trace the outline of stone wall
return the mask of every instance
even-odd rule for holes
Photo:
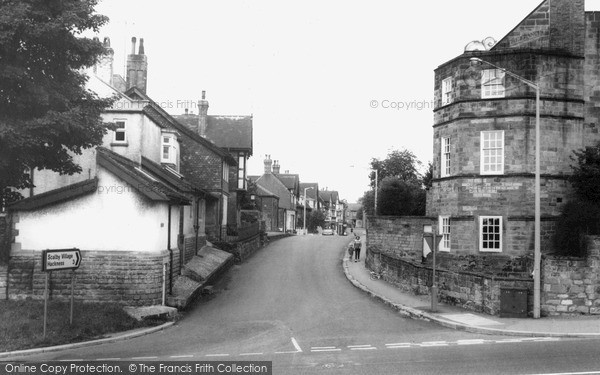
[[[230,253],[234,255],[235,262],[240,263],[246,260],[258,250],[262,247],[265,241],[265,237],[263,233],[258,234],[245,240],[234,242],[215,242],[214,246],[222,250]]]
[[[501,289],[508,288],[527,288],[531,293],[533,282],[531,278],[508,277],[500,277],[484,273],[463,271],[457,272],[441,268],[436,269],[439,301],[454,305],[470,310],[495,315],[500,314],[500,297]],[[432,283],[432,268],[428,265],[405,259],[400,259],[392,255],[368,248],[365,262],[368,268],[381,274],[383,279],[393,284],[404,291],[419,295],[430,294],[430,287]],[[528,310],[531,311],[532,299],[528,298]]]
[[[600,315],[600,236],[589,236],[588,241],[588,257],[584,259],[579,258],[552,256],[544,256],[542,266],[542,279],[543,291],[541,311],[543,315],[570,315],[583,314]]]
[[[162,304],[163,264],[168,262],[169,256],[167,251],[156,253],[147,253],[120,251],[88,251],[82,250],[82,259],[80,268],[75,271],[76,281],[74,291],[75,299],[86,302],[114,302],[126,305],[153,305]],[[46,273],[41,271],[42,261],[42,251],[24,251],[11,257],[8,278],[8,298],[13,299],[23,299],[29,297],[36,299],[43,299],[45,285]],[[49,278],[49,289],[50,297],[54,299],[68,299],[70,294],[71,271],[53,271]]]
[[[405,217],[383,216],[369,216],[367,222],[367,237],[366,246],[389,255],[393,255],[399,258],[421,259],[422,254],[423,228],[426,225],[432,225],[436,220],[428,217]]]

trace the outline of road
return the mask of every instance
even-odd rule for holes
[[[26,357],[25,361],[76,360],[194,361],[201,360],[272,360],[275,374],[308,373],[381,374],[525,374],[594,371],[600,369],[600,341],[535,338],[516,338],[473,334],[444,328],[433,323],[405,318],[352,286],[344,276],[341,265],[342,252],[350,237],[298,236],[275,241],[241,265],[235,266],[215,285],[215,294],[208,300],[200,301],[186,312],[184,319],[165,331],[127,341]]]

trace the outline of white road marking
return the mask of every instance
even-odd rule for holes
[[[545,337],[543,338],[539,338],[532,341],[534,341],[538,342],[553,341],[560,341],[560,338],[556,337]]]
[[[334,349],[337,347],[333,346],[325,346],[323,347],[311,347],[311,350],[316,349]]]
[[[371,347],[366,347],[354,348],[349,349],[351,350],[375,350],[378,348],[374,347],[370,346]]]
[[[79,362],[85,360],[83,359],[63,359],[58,361],[62,362]]]
[[[143,360],[152,359],[156,359],[159,357],[155,356],[150,356],[146,357],[132,357],[131,360]]]
[[[193,358],[193,355],[172,355],[174,356],[170,356],[170,358]]]
[[[446,346],[450,345],[446,342],[444,341],[435,341],[433,342],[424,342],[417,345],[420,345],[421,347],[425,347],[442,346]]]
[[[229,356],[229,354],[207,354],[206,357],[225,357]]]
[[[385,346],[389,349],[406,348],[411,348],[411,345],[392,345],[388,346]]]
[[[341,351],[341,349],[337,348],[333,348],[335,349],[311,349],[311,352],[326,352]]]
[[[412,344],[410,343],[392,343],[388,344],[384,344],[387,346],[409,346]]]
[[[352,345],[346,346],[349,348],[358,348],[371,347],[373,346],[368,344],[366,345]]]
[[[481,339],[474,339],[472,340],[459,340],[455,343],[458,345],[471,345],[484,344],[485,342],[485,340]]]
[[[295,348],[297,352],[302,352],[302,350],[297,341],[293,336],[291,339],[292,343]]]
[[[96,361],[117,361],[121,359],[122,358],[100,358],[96,359]]]
[[[278,351],[280,352],[275,352],[275,354],[295,354],[300,352],[297,351]]]
[[[259,355],[264,355],[264,353],[260,352],[262,353],[255,352],[257,353],[241,353],[240,356],[244,356]]]

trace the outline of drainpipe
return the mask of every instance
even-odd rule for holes
[[[199,224],[199,205],[200,199],[198,198],[196,198],[196,215],[195,213],[196,218],[194,226],[195,236],[195,255],[197,255],[198,249],[198,244]]]
[[[169,266],[169,280],[170,278],[169,287],[169,294],[172,294],[173,274],[173,251],[171,248],[171,212],[172,206],[169,202],[168,207],[168,233],[167,237],[168,241],[167,248],[169,252],[170,259]]]

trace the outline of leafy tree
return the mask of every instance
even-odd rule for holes
[[[313,233],[317,232],[317,227],[320,227],[319,226],[323,228],[325,225],[325,220],[326,218],[324,213],[320,210],[314,210],[309,213],[307,213],[307,228],[308,232]]]
[[[101,144],[103,136],[113,125],[102,122],[101,113],[111,104],[113,99],[102,99],[85,88],[87,78],[82,69],[93,66],[106,50],[98,40],[82,37],[81,33],[87,30],[98,32],[100,27],[108,21],[106,17],[93,12],[98,0],[3,0],[0,4],[0,192],[7,192],[7,187],[21,189],[33,186],[29,169],[47,169],[63,174],[79,173],[82,169],[73,160],[72,154],[80,154],[82,150]],[[14,195],[3,194],[3,199],[15,199]]]
[[[377,172],[378,183],[387,177],[395,177],[404,181],[419,181],[421,177],[418,169],[422,164],[410,150],[395,150],[388,153],[387,157],[385,159],[381,160],[373,158],[371,162],[371,169],[373,169],[369,176],[371,180],[371,187],[375,188],[375,169]]]
[[[365,191],[362,198],[360,198],[358,202],[361,204],[366,215],[370,216],[374,215],[374,201],[375,203],[374,194],[374,190],[368,190],[370,191]]]
[[[422,177],[422,183],[426,189],[428,189],[432,187],[433,179],[433,166],[432,162],[429,162],[427,168],[427,169]]]
[[[425,192],[420,182],[416,181],[406,181],[396,177],[387,177],[382,181],[378,197],[378,215],[408,216],[421,216],[425,214]]]
[[[587,250],[585,236],[593,234],[600,234],[600,142],[598,145],[574,152],[572,159],[576,164],[572,165],[573,173],[569,179],[575,191],[575,198],[565,204],[557,224],[554,236],[554,250],[561,255],[580,256],[585,256]]]
[[[573,172],[570,180],[579,199],[595,204],[600,204],[600,142],[598,145],[574,152],[574,157],[571,158],[578,164],[572,166]]]

